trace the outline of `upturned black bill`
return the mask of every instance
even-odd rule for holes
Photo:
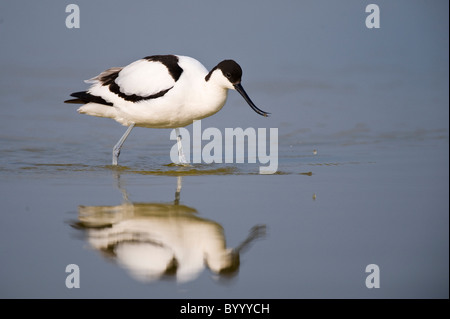
[[[268,115],[271,113],[265,112],[260,109],[255,105],[247,94],[244,89],[240,83],[237,84],[234,85],[234,86],[237,92],[239,92],[247,102],[252,109],[257,113],[263,116],[268,117]]]

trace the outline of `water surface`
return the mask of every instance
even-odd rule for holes
[[[48,1],[43,5],[29,2],[25,13],[15,2],[0,5],[0,67],[0,214],[1,298],[448,298],[449,171],[448,166],[448,15],[448,2],[438,6],[414,2],[379,2],[383,17],[380,30],[368,30],[364,25],[364,7],[351,1],[263,4],[258,15],[250,14],[253,5],[240,3],[239,13],[225,4],[200,4],[194,9],[182,4],[166,34],[155,33],[157,25],[165,21],[174,4],[160,4],[157,11],[146,2],[95,4],[79,1],[82,17],[80,30],[65,29],[65,6]],[[244,67],[243,85],[257,106],[273,114],[268,119],[255,115],[236,92],[231,92],[224,110],[202,122],[203,128],[279,128],[278,172],[271,175],[258,175],[260,163],[212,163],[180,167],[170,163],[170,130],[135,128],[125,144],[118,167],[111,166],[111,149],[126,129],[110,120],[78,115],[73,107],[62,103],[70,93],[87,88],[82,81],[109,67],[123,65],[142,56],[162,53],[180,53],[198,57],[209,69],[222,58],[233,57]],[[380,289],[368,289],[365,283],[369,263],[380,266]],[[65,284],[69,263],[80,267],[80,289],[68,289]],[[221,25],[211,20],[210,9],[235,19],[240,23]],[[152,42],[132,40],[129,35],[138,28],[147,29]],[[115,35],[125,43],[118,51]],[[198,19],[193,20],[179,12],[189,12]],[[180,37],[173,32],[184,26]],[[232,44],[217,39],[234,39]]]

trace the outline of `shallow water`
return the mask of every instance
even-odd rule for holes
[[[65,146],[59,141],[48,147],[29,148],[28,141],[2,138],[0,185],[2,195],[1,236],[3,263],[1,296],[7,297],[245,298],[412,297],[444,297],[448,290],[448,163],[445,153],[449,142],[444,132],[417,132],[412,135],[369,139],[356,143],[322,143],[314,156],[311,145],[294,144],[300,135],[280,138],[279,169],[275,175],[259,175],[257,164],[200,164],[184,167],[168,165],[157,146],[154,150],[143,138],[130,144],[147,144],[149,149],[134,149],[130,146],[124,150],[124,166],[98,165],[109,160],[109,150],[91,149],[99,158],[92,160],[93,154],[84,154],[83,145]],[[365,266],[376,263],[381,271],[381,289],[370,290],[365,287]],[[80,267],[80,289],[67,289],[65,267],[74,263]],[[227,248],[235,248],[243,243],[254,226],[261,228],[259,234],[238,251],[239,262],[233,261]],[[213,253],[229,256],[223,262],[230,271],[222,274],[217,260],[207,262]],[[174,264],[164,249],[177,252],[178,261]],[[76,128],[84,119],[80,117],[65,123]],[[56,152],[59,147],[72,148],[67,152]]]
[[[202,128],[253,127],[278,128],[278,171],[271,175],[258,175],[260,163],[220,163],[179,166],[171,164],[169,152],[174,143],[170,138],[170,130],[135,128],[125,144],[118,167],[111,166],[111,149],[126,129],[113,121],[79,115],[72,106],[61,103],[70,93],[84,87],[81,81],[107,65],[113,56],[92,58],[85,53],[66,53],[72,59],[82,58],[88,66],[81,68],[62,66],[61,56],[47,52],[56,59],[49,63],[41,54],[23,59],[5,51],[0,78],[0,250],[2,265],[0,272],[0,298],[401,298],[448,298],[449,268],[448,72],[425,64],[419,66],[407,59],[399,66],[385,56],[360,48],[379,67],[337,59],[329,71],[324,61],[312,60],[307,65],[294,58],[291,47],[280,48],[291,68],[267,52],[260,54],[276,79],[268,78],[244,53],[242,58],[247,65],[245,88],[256,104],[273,115],[268,118],[256,116],[235,92],[230,92],[228,101],[222,112],[202,121]],[[366,265],[377,264],[380,270],[380,289],[366,288]],[[67,289],[66,265],[77,264],[80,270],[80,289]],[[382,52],[389,53],[385,42],[395,45],[390,29],[374,38]],[[52,32],[58,43],[74,40],[65,30]],[[406,46],[429,39],[420,34],[404,41]],[[433,34],[432,14],[424,20],[430,23],[423,34]],[[76,37],[83,36],[94,44],[84,25]],[[17,30],[29,40],[34,31]],[[420,55],[440,57],[437,53],[412,51]],[[271,16],[269,5],[260,15]],[[55,38],[38,38],[50,45]],[[324,13],[309,4],[316,16]],[[20,8],[11,8],[9,14],[18,14]],[[241,50],[250,56],[251,48],[245,47]],[[293,25],[302,21],[289,16]],[[3,25],[10,26],[10,19],[4,18]],[[51,15],[48,23],[61,17]],[[11,36],[2,40],[13,44]],[[90,8],[99,15],[102,9]],[[211,48],[211,56],[220,55]],[[105,29],[97,34],[110,34]]]

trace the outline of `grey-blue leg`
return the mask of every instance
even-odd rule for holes
[[[118,158],[120,154],[121,149],[125,141],[133,128],[134,128],[135,124],[136,123],[132,123],[127,129],[126,131],[114,147],[113,150],[112,155],[112,165],[118,165]]]
[[[175,131],[176,131],[177,139],[178,152],[179,160],[179,164],[187,164],[187,161],[186,161],[182,146],[181,137],[180,133],[179,128],[176,128]]]

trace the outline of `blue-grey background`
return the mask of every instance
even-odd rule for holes
[[[130,298],[448,298],[449,271],[449,182],[448,1],[102,1],[74,1],[80,8],[80,29],[69,29],[65,26],[67,1],[0,1],[0,298]],[[109,166],[111,149],[125,129],[114,121],[78,115],[74,106],[61,103],[73,92],[87,89],[83,81],[110,67],[123,65],[152,54],[177,54],[193,56],[210,69],[223,59],[233,58],[244,68],[243,85],[258,107],[273,114],[267,120],[253,113],[238,94],[231,92],[225,109],[202,122],[203,127],[268,127],[279,128],[279,174],[258,176],[258,164],[200,166],[192,175],[169,166],[170,130],[134,129],[121,154],[120,188],[115,170]],[[120,205],[124,187],[132,202],[159,203],[172,202],[179,174],[183,176],[181,203],[197,210],[200,217],[221,224],[229,247],[237,246],[254,224],[266,224],[268,233],[242,254],[238,276],[225,284],[213,279],[208,269],[187,284],[161,280],[146,285],[132,278],[124,269],[89,248],[82,231],[72,227],[80,206]],[[381,288],[368,290],[365,285],[365,266],[374,263],[381,268]],[[81,268],[81,289],[66,289],[65,266],[74,263]],[[381,10],[380,29],[367,29],[365,6],[376,2]]]

